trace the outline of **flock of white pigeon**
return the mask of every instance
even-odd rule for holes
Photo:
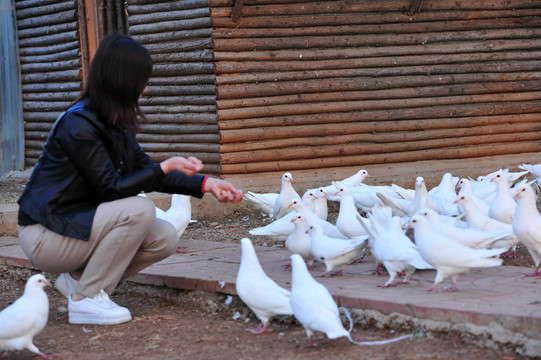
[[[439,185],[428,191],[423,178],[417,177],[414,189],[407,189],[394,184],[375,186],[362,183],[369,174],[364,169],[350,177],[321,188],[307,190],[302,197],[293,189],[291,172],[282,175],[281,192],[260,194],[251,192],[245,194],[246,201],[271,217],[272,221],[269,225],[249,230],[250,235],[263,235],[285,240],[285,246],[291,253],[292,281],[291,291],[283,288],[266,275],[259,262],[251,241],[247,237],[241,240],[242,255],[236,283],[236,290],[242,301],[257,315],[261,322],[258,328],[251,330],[255,334],[269,331],[268,324],[273,317],[279,315],[293,315],[305,328],[311,346],[313,333],[318,330],[331,339],[343,337],[357,345],[380,345],[409,338],[411,334],[386,340],[357,342],[351,338],[352,321],[346,309],[338,307],[326,287],[315,280],[309,271],[314,262],[322,262],[327,270],[318,276],[334,276],[340,274],[347,265],[360,260],[369,249],[379,266],[384,266],[390,277],[382,287],[396,286],[396,276],[404,274],[402,283],[406,283],[417,269],[436,269],[434,284],[426,291],[431,291],[447,277],[451,277],[454,285],[444,291],[457,291],[457,276],[473,268],[498,266],[502,264],[501,255],[513,253],[519,242],[527,249],[535,263],[535,271],[524,276],[541,276],[541,216],[537,207],[537,195],[531,183],[541,186],[541,165],[524,165],[521,172],[512,172],[507,169],[502,169],[476,179],[459,179],[446,172]],[[44,287],[50,285],[42,273],[29,277],[22,296],[0,312],[0,351],[27,349],[46,359],[58,356],[43,354],[33,343],[34,336],[41,332],[47,323],[49,306]],[[177,195],[172,198],[171,210],[156,215],[173,223],[181,236],[190,220],[191,214],[189,196]],[[339,211],[335,224],[328,222],[328,201],[339,201]],[[349,330],[345,329],[339,315],[340,310],[344,311],[350,322]],[[527,174],[533,175],[534,180],[529,180]]]
[[[252,333],[265,332],[271,318],[278,315],[293,315],[304,326],[311,345],[313,331],[321,331],[332,339],[345,336],[355,343],[340,321],[339,309],[327,289],[313,277],[309,271],[314,262],[324,263],[326,270],[315,277],[339,275],[347,265],[360,260],[368,250],[375,258],[378,268],[384,266],[390,277],[382,287],[397,286],[396,277],[404,274],[402,283],[406,283],[417,269],[436,271],[433,285],[425,290],[432,291],[447,277],[451,277],[453,284],[442,291],[458,291],[456,284],[459,275],[472,269],[502,265],[502,256],[516,256],[516,247],[520,243],[529,251],[535,263],[535,271],[524,276],[540,276],[539,267],[541,260],[541,216],[537,208],[536,188],[541,184],[541,165],[522,164],[518,173],[502,169],[476,179],[454,177],[449,173],[444,174],[438,186],[428,190],[423,177],[416,177],[414,189],[408,189],[394,184],[373,186],[363,183],[369,173],[362,169],[352,176],[323,187],[308,190],[301,196],[294,190],[292,173],[282,174],[280,193],[261,193],[247,192],[244,197],[251,205],[270,217],[273,222],[249,231],[254,236],[268,236],[285,241],[285,246],[291,253],[292,283],[291,291],[281,287],[268,277],[262,268],[249,238],[242,239],[242,256],[236,284],[237,294],[262,322]],[[328,221],[328,201],[339,201],[338,215],[334,224]],[[373,343],[380,344],[403,339],[407,336]]]

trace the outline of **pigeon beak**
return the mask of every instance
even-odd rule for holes
[[[289,221],[291,222],[295,222],[293,221],[297,218],[294,218]]]

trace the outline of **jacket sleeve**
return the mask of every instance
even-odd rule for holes
[[[136,195],[142,191],[153,191],[161,185],[161,181],[166,175],[157,171],[154,166],[147,166],[137,169],[131,173],[122,176],[116,168],[107,149],[103,136],[99,129],[84,117],[76,113],[66,115],[55,131],[54,137],[72,163],[89,184],[104,201],[109,201]]]

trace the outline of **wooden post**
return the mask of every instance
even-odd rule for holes
[[[79,31],[80,35],[82,64],[82,81],[81,86],[84,88],[90,64],[99,44],[98,21],[98,15],[96,2],[89,0],[79,0],[78,3]]]

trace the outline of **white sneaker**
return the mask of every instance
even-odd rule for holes
[[[73,301],[70,295],[68,299],[68,315],[70,324],[92,324],[103,325],[124,323],[132,319],[130,311],[127,308],[119,306],[110,299],[105,291],[101,290],[100,293],[93,298],[85,298],[79,301]]]
[[[78,283],[78,281],[73,278],[69,273],[62,273],[57,279],[55,282],[54,287],[67,298],[69,298],[75,291],[77,287]]]

